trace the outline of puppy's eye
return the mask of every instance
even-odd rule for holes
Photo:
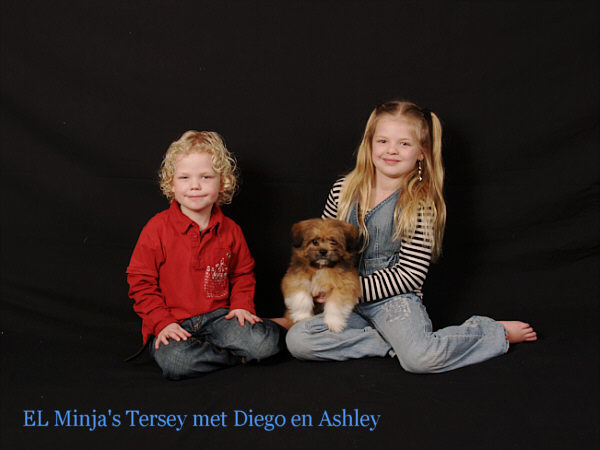
[[[317,244],[318,246],[319,242],[317,239],[313,239],[315,240],[312,240],[312,244],[316,246]]]
[[[337,246],[338,244],[339,243],[335,240],[330,240],[330,244],[334,246]]]

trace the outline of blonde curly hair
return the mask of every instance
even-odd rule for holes
[[[230,203],[236,191],[238,172],[236,160],[226,147],[223,139],[218,133],[210,131],[199,131],[192,130],[184,132],[181,137],[170,145],[163,159],[159,172],[159,178],[161,191],[170,202],[175,198],[172,189],[176,163],[179,157],[195,153],[208,153],[211,157],[212,168],[220,177],[220,183],[222,190],[219,194],[216,204],[220,205]]]

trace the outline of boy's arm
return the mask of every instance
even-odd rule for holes
[[[255,314],[254,298],[256,281],[254,275],[254,260],[251,255],[243,234],[240,227],[235,224],[233,255],[231,265],[229,269],[230,293],[230,311],[238,309],[246,310],[252,314]]]
[[[149,328],[153,335],[157,336],[164,327],[172,323],[177,321],[171,314],[166,305],[158,284],[158,279],[150,275],[136,274],[128,274],[127,280],[130,286],[129,295],[134,301],[133,310],[144,320],[144,328]]]
[[[127,280],[130,287],[129,292],[130,298],[134,300],[133,310],[144,320],[143,328],[156,337],[165,326],[177,321],[171,314],[167,306],[159,285],[159,268],[165,261],[157,231],[149,224],[142,231],[132,255],[130,263],[127,269]]]

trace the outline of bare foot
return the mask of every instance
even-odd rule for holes
[[[499,321],[499,323],[503,325],[507,333],[508,339],[510,344],[518,343],[523,342],[529,342],[537,340],[537,335],[533,328],[529,324],[519,321]]]
[[[267,319],[270,320],[276,323],[286,329],[290,329],[293,324],[293,322],[286,317],[281,317],[277,318],[271,318]]]

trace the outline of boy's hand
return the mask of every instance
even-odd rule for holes
[[[234,309],[229,312],[225,317],[227,319],[231,319],[236,316],[241,326],[244,326],[245,320],[252,324],[254,324],[258,322],[262,322],[262,319],[261,319],[247,310],[241,309]]]
[[[184,329],[176,322],[170,324],[163,328],[157,337],[154,346],[157,351],[161,343],[165,345],[169,344],[168,340],[169,338],[173,339],[178,342],[182,340],[186,341],[192,335]]]

